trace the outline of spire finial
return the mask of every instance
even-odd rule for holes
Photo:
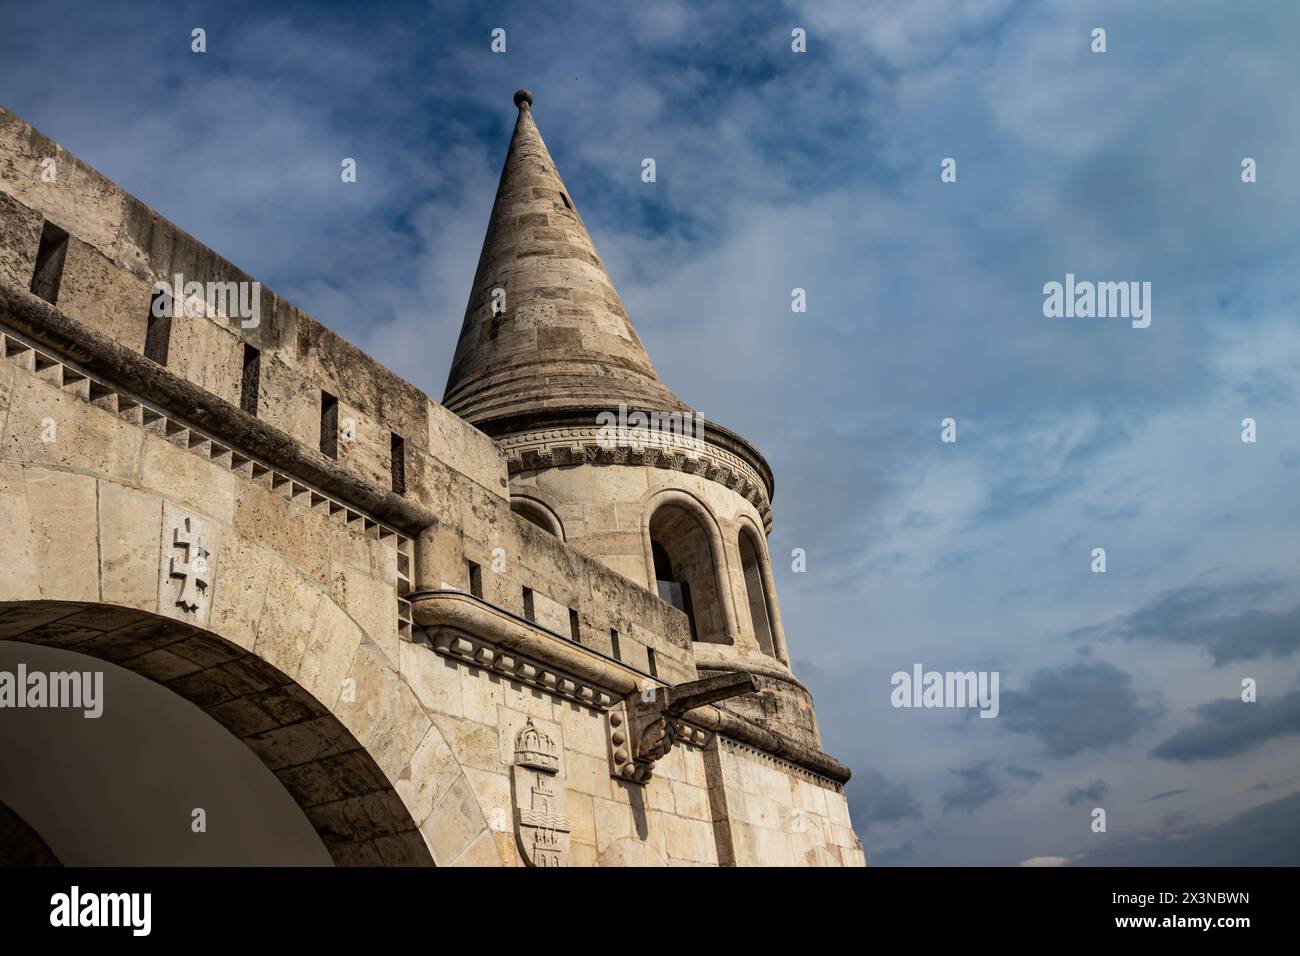
[[[514,95],[513,102],[521,111],[526,107],[531,107],[533,100],[533,95],[526,89],[520,89]]]

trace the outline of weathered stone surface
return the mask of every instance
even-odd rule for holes
[[[451,865],[480,835],[488,832],[486,821],[475,796],[467,780],[462,776],[448,790],[439,801],[421,829],[438,865]]]
[[[667,861],[659,850],[650,844],[627,837],[623,837],[615,841],[598,855],[597,865],[604,867],[659,867],[667,865]]]
[[[0,191],[0,282],[19,287],[27,287],[31,283],[44,217]]]
[[[26,566],[33,571],[42,595],[63,600],[97,601],[99,597],[98,574],[97,496],[95,478],[31,466],[24,469],[22,486],[13,490],[27,500],[28,521],[17,526],[16,535],[28,533]]]
[[[456,717],[463,716],[460,675],[455,663],[433,652],[423,645],[401,641],[399,645],[399,669],[403,678],[410,686],[423,707],[430,712]]]
[[[366,571],[340,564],[333,564],[330,573],[330,594],[334,602],[348,614],[383,651],[395,666],[398,660],[397,596],[392,586],[384,580],[374,578]]]
[[[74,317],[84,321],[105,323],[114,339],[136,350],[143,350],[147,316],[151,305],[152,291],[150,284],[132,273],[120,268],[97,249],[74,237],[70,239],[58,301],[60,307]],[[177,337],[181,342],[188,345],[188,337]]]
[[[660,383],[534,123],[526,104],[520,111],[495,202],[444,401],[449,409],[475,422],[490,420],[504,411],[521,415],[587,396],[593,404],[616,407],[619,400],[655,408],[685,407]],[[505,289],[504,310],[491,290]],[[564,390],[553,387],[557,377],[566,381]],[[560,318],[561,305],[570,314]]]
[[[99,547],[101,594],[103,602],[152,611],[158,607],[158,579],[155,571],[162,563],[162,534],[163,502],[159,498],[110,481],[101,481],[98,486],[99,508]]]
[[[435,806],[455,782],[462,777],[461,768],[437,727],[431,726],[411,757],[407,767],[396,781],[396,789],[410,809],[413,817],[418,823],[423,823]]]
[[[479,867],[500,865],[500,843],[498,839],[501,835],[489,831],[480,833],[460,854],[455,857],[449,865],[459,867]]]
[[[280,560],[272,570],[259,622],[254,649],[259,656],[286,673],[297,673],[303,662],[317,610],[325,596],[288,564]]]
[[[239,645],[251,650],[255,646],[264,604],[276,567],[282,563],[273,551],[233,533],[225,539],[221,565],[217,577],[210,621],[212,628]]]
[[[20,385],[12,389],[2,454],[8,460],[40,463],[61,468],[82,470],[110,476],[119,480],[130,480],[137,470],[144,434],[105,412],[84,403],[71,394],[33,376],[23,375]]]
[[[242,366],[242,342],[228,320],[199,315],[173,318],[173,331],[167,364],[185,378],[232,404],[238,405]]]
[[[361,740],[366,749],[391,780],[396,780],[401,771],[407,766],[418,745],[430,728],[431,723],[408,686],[397,677],[396,672],[392,672],[394,679],[391,691],[385,695],[376,723]]]
[[[158,569],[158,613],[195,626],[206,627],[210,622],[216,576],[221,568],[225,527],[186,507],[164,499],[162,519],[161,558]]]
[[[358,650],[364,638],[361,628],[339,607],[327,598],[322,598],[319,603],[304,656],[296,674],[297,681],[319,700],[328,706],[333,706],[344,692],[344,680],[351,670]]]
[[[185,507],[192,512],[209,517],[226,525],[231,524],[234,512],[237,481],[235,475],[158,436],[146,435],[141,447],[139,481],[142,486]]]
[[[328,581],[331,529],[319,513],[307,510],[302,500],[288,501],[281,495],[255,484],[244,482],[235,491],[233,498],[233,524],[241,534],[273,551],[324,587]]]

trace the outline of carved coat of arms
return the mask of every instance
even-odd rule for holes
[[[562,867],[567,865],[571,826],[568,818],[565,784],[559,773],[559,755],[556,743],[529,720],[516,736],[514,762],[512,769],[516,835],[520,851],[527,865],[539,867]]]

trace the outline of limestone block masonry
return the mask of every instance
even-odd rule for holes
[[[237,738],[280,780],[337,864],[470,866],[865,865],[843,792],[850,771],[823,751],[811,695],[793,674],[766,547],[775,484],[768,464],[747,440],[700,416],[660,382],[533,120],[531,94],[517,93],[518,115],[443,402],[434,401],[261,285],[256,324],[218,308],[158,310],[156,283],[251,284],[253,279],[4,109],[0,115],[0,639],[54,646],[125,666],[188,700]],[[649,426],[607,435],[601,414],[620,411]]]

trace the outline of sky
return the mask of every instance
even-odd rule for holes
[[[532,90],[534,117],[662,379],[680,398],[761,448],[777,476],[770,550],[795,671],[813,692],[827,750],[854,768],[847,790],[855,826],[873,865],[1300,864],[1300,425],[1294,412],[1300,380],[1300,96],[1300,7],[1289,0],[908,0],[711,3],[64,3],[53,0],[0,11],[0,102],[187,231],[436,398],[441,396],[513,122],[515,89]],[[893,707],[891,674],[923,669],[999,674],[999,717],[980,720],[971,709]],[[1151,282],[1149,328],[1122,319],[1045,317],[1044,284],[1081,280]],[[357,183],[341,183],[342,158],[357,160]],[[205,29],[207,53],[191,52],[193,28]],[[807,312],[791,310],[794,288],[806,290]],[[495,28],[506,30],[506,52],[490,51]],[[806,53],[791,50],[794,29],[806,30]],[[645,157],[656,160],[656,182],[641,180]],[[806,571],[792,570],[793,549],[807,552]]]

